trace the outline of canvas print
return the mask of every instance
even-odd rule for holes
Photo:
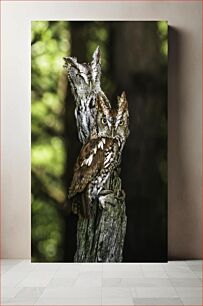
[[[167,261],[167,87],[168,25],[166,21],[33,21],[31,49],[32,65],[32,230],[32,262],[40,262],[163,262]]]

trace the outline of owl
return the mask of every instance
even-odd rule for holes
[[[120,97],[118,97],[118,106],[116,110],[109,107],[101,95],[98,95],[96,101],[97,106],[96,125],[96,129],[91,133],[88,141],[83,146],[80,152],[75,165],[73,179],[69,191],[69,199],[72,199],[72,208],[73,212],[80,215],[85,218],[89,218],[91,215],[91,206],[95,199],[99,199],[100,194],[113,171],[117,168],[120,163],[122,150],[129,134],[128,119],[129,121],[128,104],[124,91]]]
[[[71,86],[72,92],[75,99],[76,104],[75,111],[75,116],[77,124],[78,134],[79,139],[84,145],[89,139],[91,133],[95,127],[96,107],[96,98],[97,94],[101,95],[106,104],[106,105],[110,107],[110,104],[107,98],[101,89],[100,85],[101,71],[101,59],[100,50],[98,46],[93,55],[91,63],[85,64],[78,63],[76,58],[72,57],[65,57],[64,59],[65,63],[64,67],[67,69],[69,82]]]

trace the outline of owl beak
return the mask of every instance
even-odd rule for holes
[[[112,129],[112,138],[116,137],[115,136],[115,129]]]

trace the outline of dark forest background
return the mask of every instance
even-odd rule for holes
[[[130,121],[130,135],[123,153],[122,168],[122,175],[123,187],[126,193],[126,202],[128,222],[124,250],[124,262],[167,261],[167,57],[168,47],[167,42],[168,26],[166,21],[152,22],[126,22],[93,22],[36,21],[32,23],[32,86],[31,90],[32,94],[32,261],[50,262],[61,261],[72,262],[76,247],[76,233],[77,217],[64,215],[63,207],[72,175],[73,167],[81,146],[77,138],[77,132],[73,113],[74,109],[74,102],[63,66],[63,56],[76,56],[79,62],[89,62],[95,49],[99,45],[101,49],[102,59],[102,88],[112,104],[116,103],[116,97],[125,89],[129,103]]]

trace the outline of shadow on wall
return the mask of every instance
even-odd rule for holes
[[[186,139],[186,123],[190,124],[185,117],[187,110],[187,106],[185,100],[183,100],[185,85],[182,78],[183,74],[184,60],[184,53],[188,51],[184,47],[184,38],[188,39],[185,32],[169,26],[169,51],[168,74],[168,223],[169,259],[183,259],[182,254],[184,254],[184,258],[193,259],[196,253],[195,259],[198,259],[201,252],[201,241],[197,232],[201,233],[201,222],[199,222],[201,217],[199,213],[201,209],[201,204],[194,188],[194,174],[189,170],[191,161],[186,161],[188,152],[193,149],[187,145],[189,134]],[[190,157],[191,160],[191,152]]]

